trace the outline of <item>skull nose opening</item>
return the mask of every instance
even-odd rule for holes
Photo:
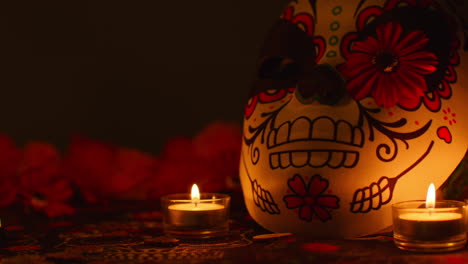
[[[311,103],[317,101],[321,104],[332,105],[338,104],[342,98],[344,98],[347,93],[344,80],[338,72],[333,66],[326,64],[320,64],[311,69],[309,72],[304,74],[297,84],[297,91],[298,99],[303,103]]]

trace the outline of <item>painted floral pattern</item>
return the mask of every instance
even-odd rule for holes
[[[388,22],[390,23],[380,25],[376,28],[377,38],[371,36],[362,41],[356,41],[352,47],[353,52],[348,56],[348,60],[339,69],[348,81],[347,88],[350,93],[357,101],[371,94],[377,105],[389,108],[398,104],[406,108],[412,105],[421,98],[428,89],[424,75],[430,74],[434,72],[438,63],[436,55],[424,49],[429,40],[423,31],[413,31],[405,34],[401,25],[395,22]]]
[[[298,209],[299,219],[310,222],[315,217],[319,219],[320,221],[325,222],[331,219],[330,209],[335,209],[339,208],[339,198],[333,195],[325,194],[329,184],[327,180],[318,175],[315,175],[306,183],[300,175],[294,175],[294,177],[288,180],[288,185],[292,194],[284,196],[283,199],[288,209]]]
[[[289,94],[293,92],[294,92],[294,88],[288,88],[290,89],[286,89],[276,90],[272,91],[262,92],[252,97],[251,98],[245,107],[245,118],[248,119],[251,117],[256,107],[259,102],[264,104],[266,103],[270,103],[282,100]]]
[[[429,110],[435,112],[439,111],[442,104],[442,100],[449,99],[452,95],[452,90],[451,85],[457,81],[457,74],[454,68],[460,63],[458,51],[460,44],[459,40],[455,36],[452,41],[449,62],[445,70],[443,77],[437,85],[437,88],[427,92],[427,85],[411,91],[417,95],[423,90],[423,95],[418,97],[408,98],[402,91],[398,90],[398,95],[402,95],[402,100],[392,94],[393,90],[387,93],[393,98],[387,101],[383,95],[376,95],[381,106],[388,107],[396,104],[407,110],[413,110],[417,109],[423,104]],[[436,3],[430,0],[426,0],[418,2],[413,0],[388,0],[382,7],[376,6],[370,6],[361,10],[357,13],[356,24],[357,32],[350,32],[342,39],[340,51],[343,57],[347,60],[356,60],[357,52],[363,53],[364,52],[355,50],[355,45],[367,46],[368,49],[373,40],[365,40],[358,44],[358,38],[360,33],[365,29],[366,25],[385,12],[401,6],[417,6],[423,8],[433,7],[437,9],[441,8]],[[431,59],[425,67],[424,72],[418,71],[417,77],[412,80],[420,83],[432,66],[440,66],[434,65]],[[398,64],[392,65],[392,62],[400,62],[394,60],[395,58],[391,56],[386,56],[385,60],[390,68],[379,66],[387,70],[400,71],[404,70],[398,68]],[[366,89],[356,91],[357,88],[352,86],[357,84],[362,77],[350,85],[349,89],[356,97],[358,92],[364,93]],[[366,84],[367,88],[378,80],[384,82],[383,78],[379,78],[381,73],[368,83],[369,75],[362,84]],[[405,36],[407,38],[418,31],[405,33],[401,32],[398,41],[400,44]],[[399,75],[399,79],[395,80],[391,80],[392,85],[408,86],[403,84],[401,80],[401,74],[393,74]],[[351,61],[338,67],[344,70],[345,75],[346,69],[353,62]],[[419,52],[427,51],[426,55],[433,56],[422,46],[418,48]],[[381,36],[377,35],[377,38],[373,39],[381,42]],[[371,96],[375,96],[377,91],[367,94]],[[354,62],[362,66],[362,62]],[[388,34],[393,31],[386,29]],[[418,44],[424,44],[420,40]],[[370,70],[364,73],[370,74]],[[386,37],[392,39],[390,35]],[[414,48],[418,46],[412,44]],[[371,64],[378,61],[374,60]],[[417,62],[420,65],[422,61]],[[391,75],[387,74],[385,78]]]
[[[315,49],[315,63],[321,60],[325,52],[326,47],[326,43],[323,37],[314,35],[315,27],[315,22],[314,17],[307,13],[299,13],[295,14],[295,11],[293,7],[287,7],[283,12],[281,18],[285,20],[289,21],[297,25],[301,28],[310,36],[314,36],[313,42],[313,46],[311,46],[311,49]],[[249,119],[252,115],[256,108],[258,103],[270,103],[282,100],[289,94],[294,92],[295,87],[291,87],[291,88],[273,91],[263,92],[260,93],[251,97],[249,101],[245,107],[244,115],[246,119]]]
[[[310,36],[314,37],[313,41],[314,47],[316,51],[316,55],[315,62],[319,62],[323,56],[325,52],[326,47],[326,43],[323,37],[321,36],[314,35],[315,27],[315,22],[314,18],[308,13],[302,13],[294,14],[294,7],[288,7],[283,11],[282,18],[295,24],[299,26]]]

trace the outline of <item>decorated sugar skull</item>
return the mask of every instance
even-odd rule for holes
[[[467,148],[468,81],[465,72],[467,56],[462,48],[464,39],[455,17],[450,15],[449,8],[431,0],[343,0],[339,1],[317,0],[298,0],[290,3],[268,36],[259,58],[257,78],[254,82],[245,111],[242,154],[240,167],[242,188],[249,213],[262,226],[274,232],[292,232],[314,238],[352,237],[374,233],[391,226],[391,204],[405,200],[424,199],[430,183],[440,186],[448,177],[463,157]]]

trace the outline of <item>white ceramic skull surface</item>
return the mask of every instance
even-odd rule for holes
[[[428,0],[297,0],[290,3],[268,36],[259,58],[258,75],[255,81],[245,110],[240,175],[246,205],[251,216],[264,227],[275,232],[291,232],[313,238],[331,238],[354,237],[377,232],[391,225],[391,203],[407,200],[424,199],[430,182],[438,187],[445,181],[463,157],[467,148],[468,77],[466,73],[466,53],[462,50],[464,39],[457,26],[457,20],[438,3]]]

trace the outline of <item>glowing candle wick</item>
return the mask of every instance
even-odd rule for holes
[[[200,200],[200,194],[198,186],[195,184],[193,184],[191,191],[191,197],[192,203],[193,203],[195,207],[197,207]]]
[[[433,212],[435,207],[435,187],[433,183],[431,183],[428,189],[427,195],[426,198],[426,208],[428,209],[429,215],[432,215]]]

